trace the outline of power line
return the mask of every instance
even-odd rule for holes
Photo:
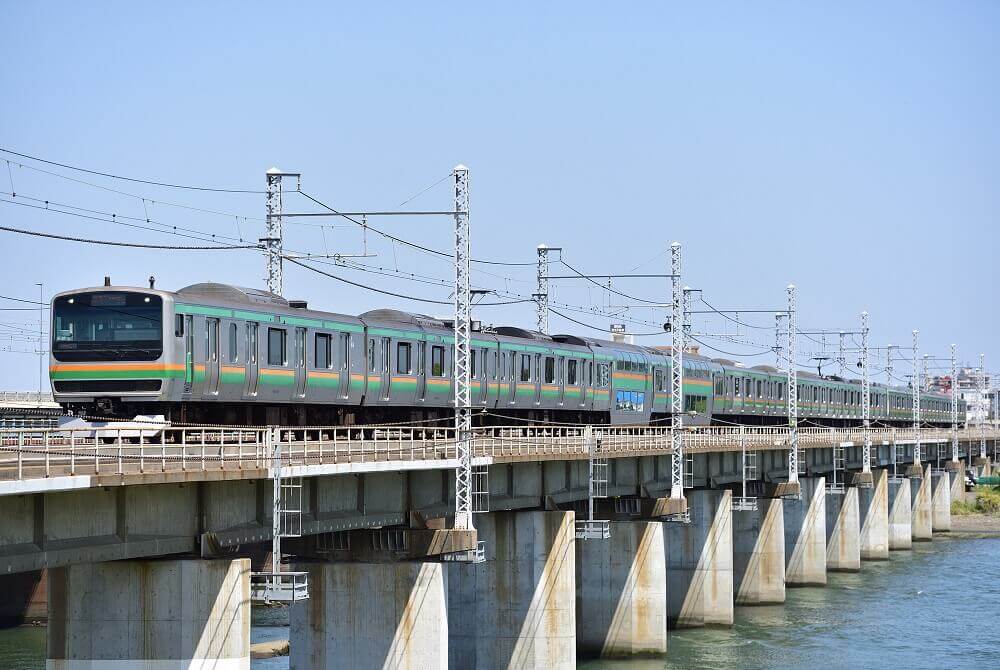
[[[0,231],[4,231],[31,236],[98,245],[148,249],[171,250],[232,250],[259,249],[257,246],[188,246],[178,245],[161,245],[110,241],[59,235],[4,226],[0,226]]]
[[[450,259],[453,258],[453,254],[438,250],[403,239],[371,226],[337,210],[303,191],[299,190],[299,193],[316,204],[354,223],[359,226],[400,244],[414,248],[430,254]],[[536,262],[507,262],[473,258],[471,261],[476,263],[503,266],[535,266]]]
[[[47,303],[43,303],[38,301],[26,299],[17,298],[3,295],[0,295],[0,299],[4,299],[12,301],[36,305],[47,305]],[[30,309],[29,307],[24,309]]]
[[[568,316],[550,307],[549,310],[562,318],[578,325],[602,332],[606,334],[608,329],[604,328],[580,321],[574,318]],[[630,335],[643,337],[646,336],[651,336],[662,335],[664,331],[656,331],[658,332],[640,333],[627,333]]]
[[[18,200],[2,200],[8,203],[71,215],[77,215],[76,212],[81,212],[108,217],[110,219],[96,219],[96,220],[148,230],[155,232],[168,232],[176,235],[178,230],[194,234],[193,239],[203,239],[207,241],[213,241],[217,239],[244,242],[242,238],[237,239],[226,235],[218,235],[214,233],[204,233],[198,230],[161,222],[147,217],[139,217],[92,209],[42,198],[0,191],[0,194],[43,204],[38,206],[29,205]],[[143,222],[164,228],[164,230],[138,225],[123,223],[122,220]],[[71,212],[54,209],[55,206],[75,211]]]
[[[62,168],[113,179],[162,187],[197,191],[210,192],[256,194],[262,194],[266,191],[259,190],[224,188],[186,185],[123,176],[105,172],[93,170],[49,160],[0,147],[0,152]]]
[[[21,163],[14,161],[13,164],[19,167],[31,170],[90,187],[148,202],[152,204],[162,205],[226,217],[231,217],[263,222],[263,218],[210,209],[148,197],[98,184],[34,166]]]
[[[575,274],[601,288],[610,292],[626,298],[651,305],[660,306],[664,305],[663,301],[652,301],[632,296],[602,284],[589,276],[581,272],[560,258],[558,261]]]
[[[352,281],[325,271],[302,262],[293,257],[283,256],[284,259],[294,264],[335,280],[363,289],[386,295],[424,303],[442,305],[452,305],[452,302],[414,296],[385,290]],[[479,303],[473,306],[478,307],[501,306],[531,302],[530,298],[508,301],[485,303]],[[368,271],[361,268],[354,268],[363,271]]]

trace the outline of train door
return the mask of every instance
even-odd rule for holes
[[[489,386],[489,363],[488,350],[482,347],[479,351],[479,368],[477,371],[480,382],[479,391],[479,399],[477,404],[481,404],[485,405]]]
[[[534,384],[534,404],[536,405],[540,404],[540,398],[542,379],[541,355],[536,353],[534,356],[534,374],[533,378]]]
[[[390,375],[391,365],[390,357],[391,351],[389,337],[381,337],[379,346],[381,367],[380,372],[381,384],[380,382],[381,396],[381,400],[388,400],[390,396],[391,373]]]
[[[184,338],[185,346],[184,359],[185,363],[184,390],[185,395],[191,393],[194,381],[194,319],[192,314],[184,315]]]
[[[295,383],[295,393],[296,397],[301,398],[305,397],[307,376],[306,363],[306,328],[297,327],[295,330],[294,353]]]
[[[425,341],[419,341],[417,346],[418,350],[416,371],[417,379],[417,399],[422,403],[426,398],[426,372],[427,368],[426,364],[427,350],[427,346]]]
[[[518,359],[519,355],[514,351],[510,351],[508,356],[509,364],[508,372],[509,378],[509,390],[508,401],[510,405],[515,405],[517,401],[517,389],[519,374]]]
[[[259,372],[258,353],[258,324],[255,322],[246,322],[246,345],[247,349],[246,362],[246,381],[245,396],[256,396],[257,392]]]
[[[566,360],[563,356],[556,357],[556,382],[558,386],[558,403],[560,407],[564,405],[565,399],[565,370]]]
[[[219,389],[220,372],[219,347],[219,340],[220,322],[218,318],[206,318],[206,384],[204,394],[213,396],[218,395]]]
[[[351,378],[350,355],[351,346],[350,333],[342,331],[339,335],[338,349],[339,359],[339,396],[345,399],[349,397],[350,384]]]

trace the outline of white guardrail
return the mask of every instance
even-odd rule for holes
[[[122,475],[163,472],[266,470],[272,465],[274,443],[269,433],[276,429],[263,427],[177,427],[133,422],[80,429],[0,429],[0,480],[16,480],[69,475]],[[277,427],[283,465],[314,465],[386,462],[425,462],[428,468],[441,467],[431,462],[458,458],[455,427],[353,426],[349,427]],[[525,425],[474,428],[473,455],[478,458],[521,458],[587,455],[583,426]],[[685,449],[695,453],[739,449],[742,440],[748,450],[783,449],[789,444],[789,429],[782,427],[694,427],[685,430]],[[594,426],[601,454],[605,458],[670,453],[670,428],[663,426],[647,427]],[[821,448],[837,443],[863,443],[863,428],[799,428],[799,448]],[[872,444],[914,443],[915,430],[906,428],[872,428]],[[951,429],[929,428],[920,431],[921,442],[950,441]],[[982,435],[978,428],[959,429],[959,439],[978,442]],[[1000,429],[986,429],[986,440],[1000,439]]]

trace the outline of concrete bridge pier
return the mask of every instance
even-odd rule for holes
[[[582,657],[625,657],[638,654],[647,655],[665,654],[667,649],[666,599],[667,595],[664,523],[656,521],[611,521],[609,540],[576,540],[576,626],[577,648]]]
[[[735,605],[747,605],[783,603],[785,599],[785,538],[783,504],[780,499],[758,498],[756,511],[733,511],[733,560]]]
[[[479,539],[485,542],[486,561],[478,564],[447,564],[447,591],[449,666],[453,668],[576,668],[575,516],[573,512],[551,511],[524,511],[520,512],[494,512],[474,516]]]
[[[932,509],[932,532],[945,532],[950,531],[951,525],[950,513],[951,497],[951,473],[956,471],[943,470],[931,474],[932,494],[931,499]]]
[[[932,485],[931,468],[929,464],[923,467],[920,479],[911,478],[911,535],[913,541],[930,541],[932,537]]]
[[[859,497],[857,488],[849,487],[842,493],[826,493],[825,507],[826,553],[826,570],[831,571],[859,571],[861,566]]]
[[[734,617],[732,495],[729,490],[689,490],[686,495],[691,518],[688,524],[669,522],[665,524],[666,551],[667,607],[668,625],[673,628],[701,627],[707,625],[732,625]]]
[[[964,461],[949,461],[945,466],[945,470],[949,473],[950,481],[950,499],[953,501],[965,501],[965,476],[967,465]],[[982,460],[977,457],[974,462]],[[986,463],[988,467],[988,461]]]
[[[890,480],[888,484],[888,506],[889,510],[888,525],[888,544],[890,551],[899,550],[908,550],[912,548],[912,519],[910,487],[914,480],[902,478]]]
[[[783,498],[785,541],[785,574],[786,586],[825,586],[827,582],[826,569],[826,508],[825,477],[800,477],[801,494],[799,498]]]
[[[196,560],[123,561],[74,565],[49,569],[49,613],[46,667],[52,670],[90,670],[96,668],[178,670],[201,669],[248,670],[250,662],[250,559]]]
[[[872,488],[857,488],[860,519],[860,556],[862,560],[887,560],[889,556],[889,513],[888,472],[883,469],[874,472]]]
[[[336,562],[312,563],[301,566],[309,572],[310,596],[308,600],[294,604],[290,609],[290,670],[325,670],[339,668],[386,668],[413,667],[448,670],[448,648],[447,574],[442,563],[406,561],[386,563]]]

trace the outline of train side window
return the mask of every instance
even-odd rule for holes
[[[315,354],[314,358],[315,362],[316,369],[328,369],[332,367],[331,352],[331,345],[332,339],[330,334],[317,333],[315,336]]]
[[[397,373],[402,374],[411,374],[412,370],[411,361],[411,344],[407,342],[399,342],[397,345]]]
[[[433,346],[431,353],[431,375],[437,377],[442,377],[445,375],[444,364],[444,347],[440,346]]]
[[[499,352],[494,349],[493,354],[492,379],[496,381],[499,377],[499,373],[501,369],[500,364]]]
[[[235,323],[231,323],[229,328],[228,347],[228,359],[230,363],[236,363],[238,360],[238,328]]]
[[[175,314],[175,337],[184,337],[184,314]]]
[[[567,364],[567,379],[566,381],[567,385],[573,386],[577,385],[577,361],[573,359],[570,359]]]
[[[555,380],[555,359],[552,357],[546,357],[544,364],[544,382],[547,384],[552,384]]]
[[[530,355],[526,354],[520,354],[520,382],[531,382],[530,365]]]
[[[268,365],[283,366],[287,364],[287,333],[285,329],[272,328],[268,328],[268,357],[267,361]]]
[[[376,352],[376,344],[374,339],[369,339],[368,344],[369,371],[373,373],[379,372],[378,371]]]
[[[513,382],[516,378],[515,372],[516,358],[516,354],[511,351],[509,358],[510,365],[509,370],[509,379]]]
[[[476,378],[477,366],[477,353],[475,349],[470,350],[470,359],[471,363],[470,372],[470,376],[473,380]]]

